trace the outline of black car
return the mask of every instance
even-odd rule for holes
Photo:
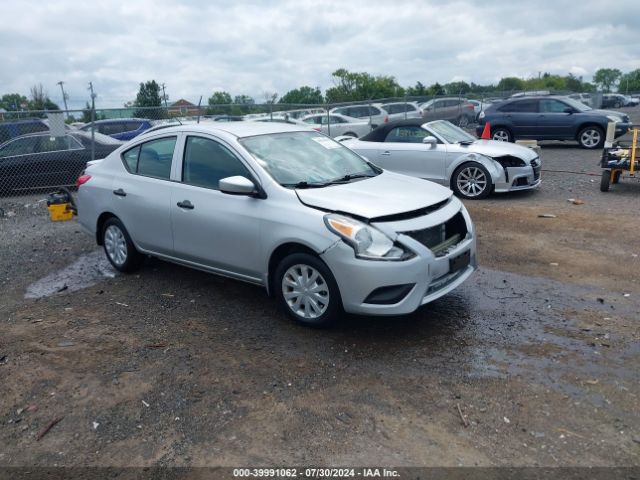
[[[492,105],[479,115],[479,123],[476,130],[478,137],[482,134],[486,122],[490,124],[491,135],[492,139],[512,142],[518,139],[553,140],[569,140],[576,141],[584,148],[601,148],[605,140],[605,133],[609,122],[615,122],[615,138],[624,135],[631,126],[628,115],[618,112],[603,110],[595,110],[578,101],[562,96],[539,96],[537,97],[522,97],[508,100]]]
[[[74,184],[79,175],[85,168],[87,161],[91,160],[91,134],[77,131],[68,133],[63,136],[52,136],[48,133],[31,134],[15,138],[0,145],[0,192],[6,192],[48,187],[70,186]],[[94,151],[96,159],[103,158],[120,146],[124,142],[96,133]]]

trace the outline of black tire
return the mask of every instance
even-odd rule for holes
[[[469,126],[470,122],[469,118],[465,115],[462,115],[458,117],[456,123],[460,128],[465,128]]]
[[[594,125],[590,125],[581,129],[577,136],[577,140],[581,147],[587,149],[596,149],[600,148],[604,145],[605,139],[604,132],[602,128]]]
[[[281,306],[290,318],[305,326],[316,328],[323,328],[333,325],[343,314],[342,302],[338,286],[333,275],[324,262],[317,257],[306,253],[293,253],[284,258],[275,269],[272,285],[272,290]],[[313,302],[322,313],[313,312],[311,303],[298,302],[298,308],[296,312],[295,301],[295,287],[291,285],[292,275],[297,275],[298,267],[314,270],[319,274],[320,278],[316,280],[316,287],[304,286],[305,292],[302,296],[307,297],[306,288],[319,288],[317,297]],[[322,300],[317,299],[326,296],[327,302],[323,304]],[[289,300],[285,298],[285,294],[294,295]],[[301,277],[310,271],[300,271]],[[294,302],[294,305],[290,305],[289,301]]]
[[[622,107],[622,105],[619,101],[615,103],[614,102],[613,108],[616,108],[617,109]]]
[[[608,170],[603,170],[602,173],[601,177],[600,190],[602,192],[606,192],[609,190],[610,182],[610,178],[611,172]]]
[[[496,127],[491,129],[491,139],[493,140],[502,141],[513,142],[514,140],[513,136],[510,130],[504,127]]]
[[[486,198],[492,192],[493,185],[491,176],[485,167],[479,163],[475,162],[469,162],[461,165],[455,170],[451,180],[452,189],[457,196],[467,199],[477,200]]]
[[[615,171],[614,174],[613,178],[611,182],[613,184],[618,184],[621,176],[622,171]]]
[[[145,257],[136,249],[127,230],[119,219],[115,217],[111,217],[104,223],[101,234],[101,239],[107,258],[114,268],[121,272],[130,273],[139,269],[143,262]],[[120,256],[124,249],[124,257]],[[122,235],[121,239],[119,235]]]

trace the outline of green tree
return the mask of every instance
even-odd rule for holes
[[[161,87],[154,79],[145,83],[140,83],[140,87],[134,103],[135,107],[140,107],[134,112],[134,116],[142,118],[148,118],[152,119],[163,118],[166,116],[161,106],[162,104]]]
[[[515,77],[503,77],[499,82],[497,86],[497,90],[502,91],[525,90],[525,83],[522,79]]]
[[[8,111],[20,111],[23,105],[27,106],[29,100],[24,96],[17,93],[12,93],[10,94],[4,94],[0,99],[0,107]]]
[[[471,91],[470,85],[466,82],[462,81],[452,82],[444,85],[444,89],[447,95],[456,95],[461,94],[463,95]]]
[[[216,91],[208,98],[208,103],[207,114],[211,115],[220,114],[230,114],[232,110],[231,104],[233,103],[231,96],[228,92],[224,91]]]
[[[595,73],[593,78],[593,82],[601,88],[605,92],[610,92],[612,88],[620,78],[622,76],[622,72],[618,69],[614,68],[599,68]]]
[[[320,104],[324,103],[324,98],[319,87],[314,88],[307,86],[303,86],[289,91],[279,100],[279,104]]]
[[[427,95],[427,89],[424,84],[423,84],[419,81],[417,81],[414,87],[407,87],[405,90],[406,95],[409,96],[423,96]]]
[[[640,92],[640,69],[636,69],[621,76],[618,86],[618,91],[626,93],[631,92]]]
[[[335,86],[330,88],[325,92],[325,96],[328,103],[369,100],[396,97],[400,97],[404,95],[404,88],[400,86],[392,76],[373,76],[365,72],[350,72],[343,68],[334,71],[332,75]]]
[[[436,82],[429,87],[427,91],[428,95],[431,96],[441,95],[445,95],[445,91],[442,85],[441,85],[437,82]]]
[[[42,84],[38,84],[31,87],[30,92],[30,99],[28,103],[28,109],[31,110],[41,111],[48,110],[60,110],[59,106],[53,102],[52,102],[44,88]]]

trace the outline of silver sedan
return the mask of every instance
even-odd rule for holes
[[[361,314],[386,315],[407,314],[455,289],[471,275],[476,266],[475,228],[465,208],[450,190],[431,182],[382,170],[325,135],[293,125],[255,122],[232,122],[169,127],[140,135],[105,158],[90,165],[78,180],[78,213],[80,222],[103,247],[113,267],[124,272],[135,271],[147,254],[179,264],[264,286],[279,302],[290,317],[308,326],[325,326],[338,319],[343,311]]]
[[[360,139],[338,138],[342,143],[375,164],[387,169],[436,182],[451,188],[458,196],[471,199],[485,198],[492,192],[503,192],[535,188],[540,185],[541,162],[537,153],[531,149],[509,143],[490,140],[479,140],[448,121],[441,120],[425,123],[420,119],[393,122],[380,127]]]

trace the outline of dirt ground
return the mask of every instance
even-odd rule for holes
[[[599,192],[598,154],[555,142],[543,145],[543,185],[536,191],[496,196],[467,204],[478,230],[480,269],[462,288],[407,317],[379,318],[349,316],[335,329],[320,331],[301,328],[288,321],[262,289],[151,259],[136,275],[114,275],[92,240],[74,222],[48,223],[41,196],[0,198],[5,214],[0,220],[0,466],[255,466],[259,465],[528,466],[640,466],[640,215],[640,182],[625,180],[607,193]],[[39,441],[39,437],[53,420],[60,420]]]

